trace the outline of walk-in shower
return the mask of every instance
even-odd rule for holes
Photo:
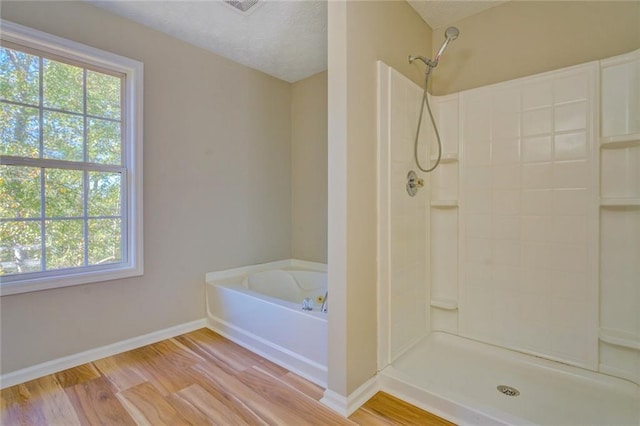
[[[433,119],[442,137],[439,167],[413,184],[425,186],[411,198],[405,190],[406,171],[415,165],[411,148],[417,116],[426,96],[423,88],[383,62],[378,63],[379,88],[378,215],[378,365],[382,389],[460,424],[605,424],[640,425],[640,195],[640,97],[640,50],[623,55],[432,98]],[[435,133],[426,119],[420,137],[421,158],[435,159]]]
[[[428,97],[428,86],[430,74],[438,64],[443,53],[450,42],[458,38],[459,34],[459,30],[455,27],[448,27],[445,31],[445,40],[437,53],[433,59],[429,59],[423,56],[409,56],[409,63],[413,63],[416,60],[422,61],[426,66],[424,88],[414,144],[414,157],[417,167],[424,172],[430,172],[436,169],[441,160],[442,154],[442,144],[440,136],[430,105]],[[438,153],[435,163],[430,167],[425,168],[420,164],[418,152],[418,144],[420,133],[423,113],[425,104],[426,104],[428,112],[436,137],[438,149]],[[410,179],[409,184],[412,184]]]

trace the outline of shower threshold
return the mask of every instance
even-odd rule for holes
[[[411,403],[459,424],[576,425],[640,425],[640,387],[631,382],[463,338],[449,334],[436,332],[425,338],[383,370],[379,377],[383,389]]]

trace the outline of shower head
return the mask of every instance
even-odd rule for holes
[[[459,32],[458,28],[454,27],[448,27],[445,31],[445,38],[447,39],[454,40],[459,36]]]
[[[448,27],[445,31],[445,40],[433,60],[435,67],[438,63],[440,58],[448,44],[459,36],[459,30],[455,27]]]
[[[437,66],[440,58],[448,44],[452,41],[458,38],[459,34],[459,30],[455,27],[447,27],[444,34],[445,36],[445,40],[439,50],[434,59],[429,59],[422,56],[409,56],[409,63],[413,63],[415,60],[419,60],[423,62],[428,66],[425,71],[428,75],[433,68]]]

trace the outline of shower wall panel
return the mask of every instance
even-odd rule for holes
[[[431,330],[458,334],[458,228],[459,146],[458,109],[459,111],[458,94],[448,96],[435,98],[432,103],[442,143],[442,153],[440,165],[429,175],[431,187],[429,232],[430,236],[430,256],[429,261]],[[432,161],[437,160],[437,154],[432,154]],[[431,132],[432,128],[426,129]]]
[[[601,123],[600,144],[601,150],[600,209],[600,333],[600,371],[640,383],[640,50],[631,53],[601,61]]]
[[[379,307],[380,340],[379,365],[381,369],[429,332],[428,301],[426,273],[428,211],[425,204],[429,196],[428,183],[412,197],[406,192],[407,174],[410,170],[416,170],[413,158],[413,146],[422,93],[421,89],[398,72],[379,61],[378,65],[379,85],[378,91],[379,133],[379,174],[378,178],[379,198]],[[428,161],[429,151],[421,151],[423,163]],[[428,141],[423,138],[420,142],[422,147],[428,147]]]
[[[597,215],[598,153],[595,135],[597,64],[590,64],[460,93],[461,171],[460,194],[460,291],[459,333],[464,336],[597,370],[598,358]]]

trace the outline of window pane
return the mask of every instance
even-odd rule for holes
[[[99,216],[121,216],[121,174],[115,173],[89,172],[88,205],[88,216],[94,217]]]
[[[88,149],[88,161],[97,163],[117,165],[121,165],[121,138],[120,123],[116,122],[92,118],[88,120],[87,151]]]
[[[41,269],[41,230],[39,221],[8,221],[6,222],[0,222],[0,275],[40,271]]]
[[[45,222],[46,235],[45,239],[46,251],[46,269],[55,269],[84,266],[84,220],[57,220]]]
[[[40,217],[41,202],[40,191],[40,168],[12,166],[6,166],[2,165],[0,169],[0,206],[0,218],[35,218]]]
[[[13,101],[35,105],[39,105],[39,62],[38,57],[21,52],[6,48],[0,48],[0,98]]]
[[[56,169],[47,169],[45,172],[45,199],[46,217],[79,217],[83,215],[83,171]]]
[[[71,161],[83,161],[83,118],[78,116],[58,112],[44,111],[43,116],[43,157]]]
[[[88,70],[87,71],[87,114],[120,120],[121,118],[120,104],[121,98],[121,79],[117,77]]]
[[[43,59],[44,68],[43,85],[44,107],[82,113],[83,111],[83,72],[82,68],[47,59]]]
[[[119,262],[121,261],[121,219],[97,219],[95,220],[88,220],[88,224],[89,246],[88,250],[89,254],[89,265]]]
[[[10,105],[2,102],[0,105],[0,155],[20,156],[34,158],[39,158],[39,114],[38,109],[34,108]]]

